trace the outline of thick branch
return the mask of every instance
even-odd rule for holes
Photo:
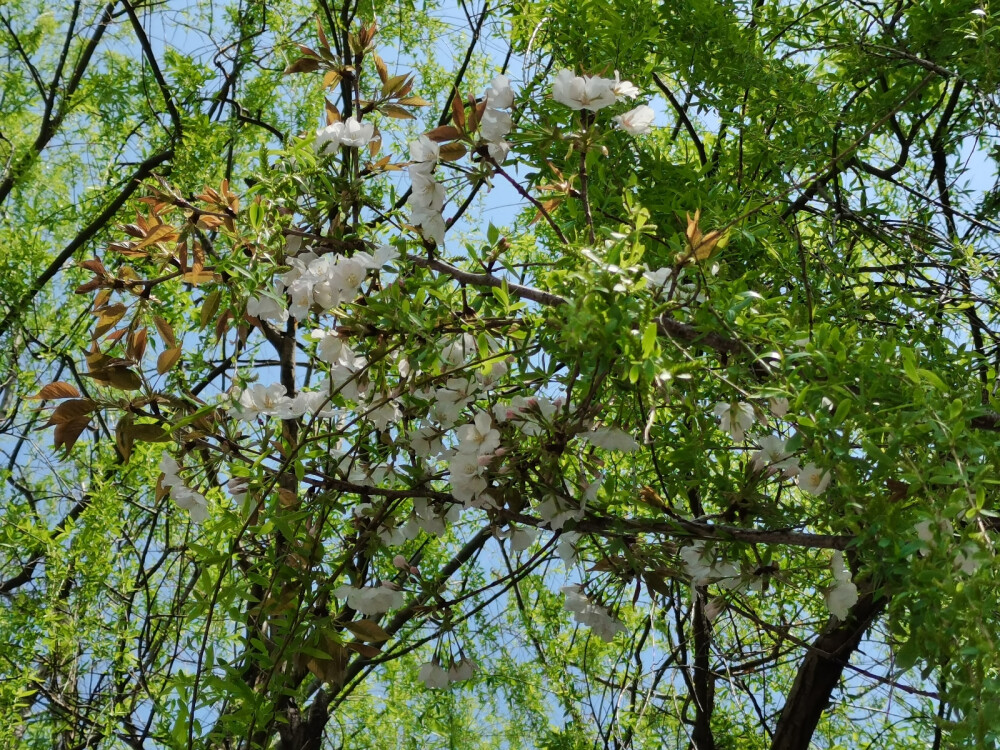
[[[874,619],[886,607],[887,599],[883,598],[876,600],[873,592],[863,595],[853,608],[847,621],[831,624],[815,641],[800,667],[779,719],[771,746],[772,750],[808,750],[817,725],[852,655],[857,649],[864,633]]]

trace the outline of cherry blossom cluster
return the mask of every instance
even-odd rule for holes
[[[843,552],[838,550],[833,553],[831,561],[831,569],[835,585],[827,589],[824,597],[827,607],[831,613],[840,620],[846,620],[850,609],[858,600],[858,591],[856,585],[852,582],[850,572],[845,565]]]
[[[362,148],[372,141],[374,137],[374,125],[369,122],[361,122],[353,116],[344,121],[336,121],[316,131],[314,142],[314,149],[320,154],[332,152],[342,146],[357,148]]]
[[[812,462],[800,467],[798,458],[793,457],[786,449],[787,442],[776,435],[769,435],[755,438],[759,449],[751,458],[751,464],[755,471],[771,474],[779,474],[786,478],[795,478],[798,487],[802,492],[815,496],[823,494],[829,485],[832,478],[831,473],[822,469]],[[736,442],[742,442],[746,436],[746,432],[756,423],[756,413],[752,405],[744,402],[717,403],[712,411],[720,420],[720,428],[728,433]],[[784,417],[788,410],[788,399],[771,399],[772,413],[779,417]]]
[[[552,88],[552,95],[554,100],[574,110],[586,110],[595,112],[625,99],[634,99],[640,94],[639,89],[630,82],[620,80],[617,70],[614,79],[604,78],[597,76],[575,76],[570,70],[562,69],[557,75]],[[628,112],[614,118],[620,127],[631,135],[650,133],[655,114],[652,108],[644,104],[636,107]]]
[[[951,522],[946,519],[942,518],[935,521],[925,520],[918,523],[914,527],[917,537],[924,545],[919,551],[920,556],[926,556],[943,541],[951,541],[954,533],[954,528]],[[954,569],[968,575],[975,573],[981,565],[980,549],[972,542],[968,542],[954,553],[953,564]],[[937,539],[939,534],[942,539]]]
[[[384,581],[381,585],[370,587],[355,587],[347,585],[340,586],[333,592],[335,597],[345,601],[346,605],[363,615],[370,616],[382,614],[402,606],[404,602],[403,592],[393,585]]]
[[[504,111],[511,108],[513,104],[514,96],[508,77],[499,74],[493,80],[487,90],[485,98],[486,106],[479,124],[480,137],[486,144],[490,157],[498,164],[503,163],[510,150],[510,145],[505,139],[512,128],[513,123],[510,114]]]
[[[607,609],[591,601],[583,592],[580,585],[571,585],[560,589],[566,598],[564,606],[566,610],[574,613],[574,618],[577,622],[586,625],[606,642],[610,643],[617,633],[626,631],[625,625],[611,615]]]
[[[160,461],[159,468],[162,473],[160,484],[164,489],[168,489],[171,497],[180,508],[187,511],[192,522],[199,524],[203,523],[209,516],[207,500],[202,494],[188,487],[179,476],[180,466],[176,460],[167,453],[163,453]]]
[[[680,552],[680,556],[684,562],[685,572],[691,577],[693,586],[706,586],[712,583],[717,583],[724,588],[734,588],[739,584],[740,573],[739,569],[731,563],[717,559],[711,550],[707,548],[704,542],[700,541],[685,547]]]
[[[432,661],[422,664],[417,677],[430,689],[442,689],[453,683],[469,680],[474,674],[476,665],[473,660],[463,657],[457,661],[453,661],[447,670],[436,657]]]
[[[411,192],[407,203],[411,209],[410,224],[419,228],[421,237],[438,245],[443,245],[446,227],[442,214],[443,207],[446,195],[444,185],[435,180],[434,171],[440,156],[440,147],[437,143],[422,135],[419,139],[410,143],[410,156],[411,160],[408,171],[411,182]]]

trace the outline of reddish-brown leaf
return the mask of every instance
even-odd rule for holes
[[[75,386],[63,381],[57,381],[42,387],[38,393],[27,398],[34,400],[52,400],[70,398],[79,398],[81,394]]]
[[[157,360],[157,370],[159,374],[164,374],[170,370],[180,359],[182,352],[181,347],[172,347],[160,353]]]
[[[54,425],[64,424],[68,422],[76,421],[88,414],[96,408],[96,403],[90,399],[83,398],[64,401],[53,411],[44,427],[48,427]]]
[[[118,365],[97,369],[90,372],[88,376],[103,385],[121,390],[139,390],[142,386],[142,379],[137,373],[125,366]]]
[[[362,641],[373,642],[383,642],[389,639],[390,635],[380,626],[375,621],[366,619],[353,621],[346,624],[344,627]]]
[[[53,435],[54,439],[54,448],[57,450],[62,447],[68,454],[90,422],[90,417],[82,417],[79,419],[59,424],[54,431]]]
[[[449,125],[445,125],[433,129],[425,134],[430,140],[440,142],[449,141],[461,137],[461,133],[456,127]]]
[[[151,230],[149,234],[136,246],[138,250],[153,244],[176,240],[180,236],[175,228],[169,224],[160,224]]]

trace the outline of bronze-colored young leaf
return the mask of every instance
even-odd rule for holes
[[[154,244],[178,240],[179,234],[175,227],[169,224],[160,224],[151,230],[138,244],[136,249],[140,249]]]
[[[396,103],[406,106],[416,106],[421,107],[430,106],[430,102],[417,95],[413,95],[398,99]]]
[[[439,156],[442,161],[456,161],[464,157],[467,152],[466,146],[462,142],[454,141],[441,146],[439,150]]]
[[[399,75],[391,76],[382,84],[382,92],[384,95],[396,93],[406,84],[408,76],[404,73]]]
[[[396,119],[411,120],[417,118],[401,106],[387,102],[380,105],[379,109],[387,116]]]
[[[148,423],[131,424],[128,428],[128,434],[132,440],[142,442],[167,442],[170,438],[168,433],[163,430],[159,425]]]
[[[81,418],[61,423],[56,428],[53,433],[55,450],[64,448],[66,453],[68,454],[90,422],[90,417],[81,417]]]
[[[43,386],[37,394],[27,397],[32,400],[53,400],[71,398],[79,398],[81,394],[75,386],[63,381],[57,381],[50,384]]]
[[[170,370],[180,359],[183,350],[179,347],[175,346],[167,349],[160,353],[157,359],[157,373],[164,374]]]
[[[120,454],[124,463],[128,463],[132,453],[133,439],[129,431],[132,425],[133,420],[131,414],[125,413],[119,420],[115,430],[115,441]]]
[[[126,352],[129,357],[137,362],[141,361],[144,355],[146,349],[148,336],[146,328],[142,328],[132,332],[129,336],[126,348]]]
[[[96,402],[90,399],[82,398],[64,401],[53,411],[44,427],[62,424],[77,420],[93,411],[96,407]]]
[[[435,142],[443,142],[453,140],[461,137],[462,133],[456,127],[449,125],[444,125],[433,129],[425,133],[426,137]]]
[[[337,86],[342,79],[341,73],[337,70],[329,70],[324,74],[323,83],[323,88],[333,88]]]
[[[458,129],[463,131],[465,130],[466,122],[464,104],[460,94],[456,92],[451,104],[452,119]]]
[[[121,303],[115,303],[94,312],[98,317],[97,325],[93,333],[93,338],[98,338],[102,336],[119,322],[125,314],[127,310],[126,306]]]
[[[287,75],[298,73],[314,72],[319,69],[320,63],[318,59],[310,57],[302,57],[290,63],[284,70],[282,74]]]
[[[360,642],[350,642],[346,644],[346,648],[359,654],[369,659],[378,657],[382,652],[376,647]]]
[[[218,289],[208,294],[204,299],[200,313],[200,327],[204,328],[212,321],[219,308],[221,300],[221,293]]]
[[[375,621],[366,619],[353,621],[346,624],[345,628],[361,640],[368,642],[383,642],[389,639],[390,635],[379,625]]]
[[[99,383],[106,386],[121,390],[139,390],[142,386],[142,379],[137,373],[125,366],[118,365],[97,369],[90,372],[86,375],[92,378]]]
[[[172,347],[176,346],[176,340],[174,332],[170,324],[162,317],[157,315],[153,319],[155,325],[163,341],[168,347]]]
[[[381,82],[385,84],[389,79],[387,66],[384,61],[378,53],[373,53],[373,60]]]

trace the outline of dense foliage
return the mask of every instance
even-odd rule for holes
[[[515,0],[507,3],[255,2],[12,1],[0,6],[0,452],[0,746],[32,748],[210,748],[527,747],[856,748],[995,747],[1000,733],[996,541],[1000,450],[997,128],[998,21],[969,0],[870,2]]]

